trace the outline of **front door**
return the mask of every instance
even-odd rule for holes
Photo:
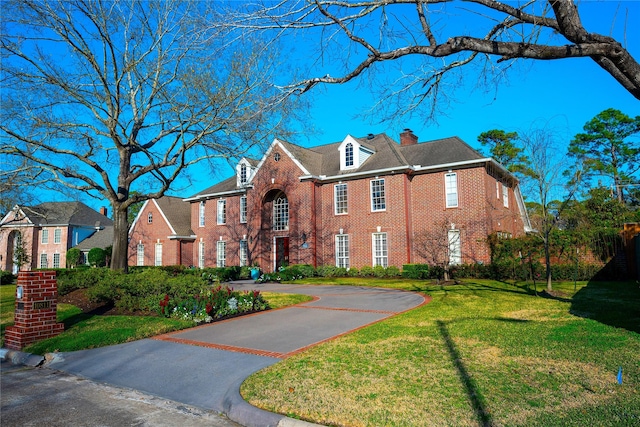
[[[276,251],[276,263],[275,267],[277,271],[280,267],[287,266],[289,262],[289,237],[276,237],[275,241]]]

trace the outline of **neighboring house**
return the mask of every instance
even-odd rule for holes
[[[129,236],[129,265],[177,265],[182,264],[193,265],[193,244],[195,237],[191,227],[191,204],[177,197],[165,196],[159,199],[147,200],[140,210],[130,229]]]
[[[275,139],[260,161],[242,158],[236,167],[236,175],[184,200],[191,204],[191,245],[179,245],[185,252],[170,259],[163,257],[161,261],[202,267],[258,264],[264,270],[270,271],[287,264],[335,265],[344,268],[382,265],[402,267],[406,263],[442,262],[453,264],[491,261],[486,237],[493,232],[504,238],[522,235],[530,226],[516,178],[493,159],[484,157],[457,137],[422,143],[408,128],[400,136],[400,145],[384,134],[355,138],[348,135],[342,142],[308,148]],[[148,260],[146,245],[163,248],[175,233],[157,234],[145,218],[151,211],[143,209],[138,217],[129,248],[134,254],[141,244],[145,249],[144,259]],[[136,265],[136,256],[130,256],[130,265]]]
[[[106,208],[102,208],[100,213],[80,202],[47,202],[32,207],[16,205],[0,222],[0,269],[16,273],[18,269],[14,255],[17,247],[22,245],[28,255],[29,263],[21,267],[28,271],[33,268],[64,268],[66,264],[66,253],[68,249],[78,245],[98,232],[113,225],[113,221],[106,216]],[[107,239],[101,247],[111,246],[111,242]]]

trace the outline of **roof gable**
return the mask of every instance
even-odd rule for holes
[[[74,226],[97,227],[113,225],[113,221],[81,202],[46,202],[32,207],[26,206],[20,207],[16,205],[12,211],[4,217],[2,223],[4,224],[6,220],[10,221],[15,219],[15,213],[18,212],[20,220],[25,221],[40,226],[54,225],[67,226]]]

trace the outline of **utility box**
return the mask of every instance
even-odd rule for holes
[[[55,336],[64,331],[64,323],[57,323],[57,280],[55,271],[20,271],[18,275],[15,306],[14,325],[6,328],[5,333],[5,347],[9,349],[20,350],[31,343]]]

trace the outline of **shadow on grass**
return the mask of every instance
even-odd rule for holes
[[[103,315],[113,308],[113,304],[109,305],[105,305],[88,312],[84,312],[72,315],[62,320],[64,324],[66,330],[75,325],[81,322],[89,319],[95,316]]]
[[[457,371],[461,381],[465,389],[477,418],[480,426],[486,427],[493,426],[491,414],[487,411],[482,394],[468,372],[459,352],[449,333],[445,322],[438,320],[437,323],[439,331],[444,340],[450,357]]]
[[[640,283],[633,281],[591,281],[575,294],[571,301],[570,313],[576,316],[595,320],[607,325],[625,329],[633,332],[640,333]]]

